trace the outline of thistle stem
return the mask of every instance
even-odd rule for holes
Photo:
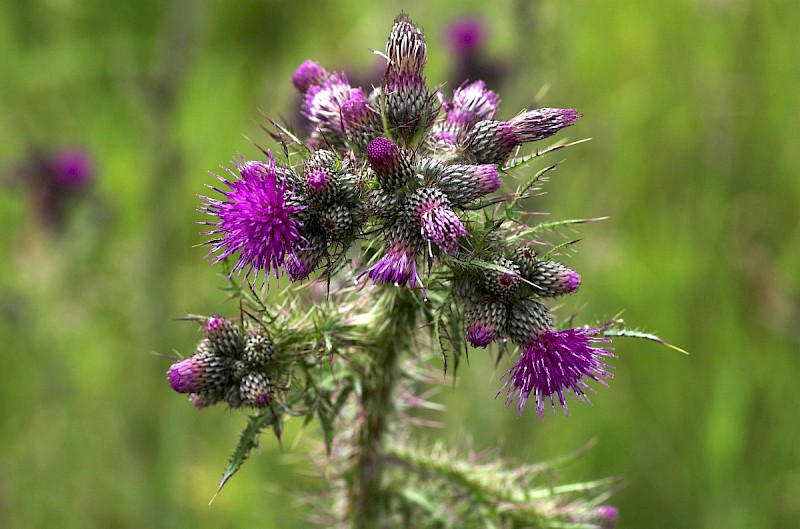
[[[371,331],[373,347],[366,349],[362,375],[362,389],[360,397],[361,421],[356,439],[355,460],[350,484],[349,511],[353,529],[372,529],[379,526],[379,522],[386,506],[386,500],[382,484],[383,458],[383,443],[395,409],[393,393],[399,374],[399,354],[408,348],[417,313],[415,300],[411,292],[398,288],[383,288],[374,309],[376,324]]]

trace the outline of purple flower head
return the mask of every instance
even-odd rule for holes
[[[68,149],[56,153],[50,162],[48,168],[52,179],[56,184],[69,189],[78,189],[86,186],[94,178],[94,171],[92,162],[87,152],[79,149]]]
[[[597,508],[596,515],[601,524],[602,529],[611,529],[616,526],[619,518],[619,512],[617,508],[609,505],[604,505]]]
[[[329,132],[342,136],[342,104],[361,93],[361,89],[350,86],[345,76],[332,76],[321,85],[313,85],[306,91],[300,112],[320,131],[324,133]]]
[[[467,339],[473,347],[486,347],[499,336],[501,330],[505,325],[507,314],[507,310],[504,303],[496,301],[488,301],[482,300],[475,303],[469,307],[465,315],[465,323]]]
[[[454,92],[446,120],[458,124],[466,129],[470,128],[479,121],[494,119],[500,103],[500,99],[497,93],[487,89],[485,83],[479,80],[459,87]]]
[[[412,289],[421,281],[417,272],[416,260],[420,244],[414,234],[409,232],[409,227],[403,219],[398,219],[393,226],[387,240],[385,254],[376,264],[366,271],[375,284],[382,283],[392,283],[398,286],[407,285]]]
[[[207,243],[212,246],[208,256],[216,253],[212,261],[216,263],[239,251],[239,257],[230,274],[243,272],[247,278],[254,269],[257,273],[262,270],[267,274],[273,271],[277,279],[279,270],[287,255],[293,254],[293,245],[300,237],[298,229],[300,223],[291,215],[303,207],[287,203],[293,192],[289,190],[285,179],[278,180],[278,170],[274,158],[270,152],[268,165],[259,161],[243,162],[236,165],[241,177],[230,182],[223,177],[217,176],[230,190],[211,187],[224,196],[223,200],[200,196],[203,202],[199,210],[217,218],[217,222],[206,222],[215,229],[203,233],[217,237]]]
[[[410,159],[390,139],[383,137],[379,137],[370,142],[366,151],[367,159],[371,167],[375,171],[378,182],[382,188],[388,191],[392,191],[404,186],[414,177],[415,173]]]
[[[305,279],[316,269],[318,265],[325,255],[327,246],[323,237],[318,234],[309,234],[307,243],[296,249],[294,255],[288,256],[285,263],[285,269],[288,276],[292,281],[297,281]]]
[[[433,127],[431,132],[435,146],[446,149],[457,143],[478,122],[484,120],[491,120],[496,115],[500,101],[499,96],[494,92],[487,89],[483,81],[476,81],[469,84],[463,84],[455,90],[452,101],[442,101],[442,107],[446,114],[445,119],[437,122]]]
[[[546,138],[571,125],[581,117],[579,113],[572,109],[540,108],[523,112],[508,121],[512,128],[515,141],[517,145],[528,142],[537,141]]]
[[[573,123],[580,118],[580,114],[571,109],[562,109],[542,108],[523,112],[509,121],[499,121],[485,120],[477,122],[466,135],[463,143],[465,150],[476,163],[492,163],[503,164],[515,148],[523,143],[541,140],[550,136]]]
[[[168,379],[174,391],[181,393],[191,393],[212,392],[228,386],[230,376],[228,364],[226,360],[208,352],[202,352],[172,365],[168,371]]]
[[[353,93],[351,98],[342,103],[341,108],[341,113],[345,129],[350,140],[358,149],[362,151],[366,149],[370,141],[378,135],[378,130],[382,128],[381,119],[377,110],[370,104],[361,91],[358,91]]]
[[[604,357],[615,357],[607,348],[594,347],[594,343],[608,343],[610,339],[598,335],[605,328],[579,328],[559,331],[551,330],[544,330],[521,352],[516,364],[502,377],[507,380],[500,391],[507,387],[506,402],[507,406],[516,395],[518,416],[522,414],[525,404],[532,393],[535,397],[537,414],[543,420],[545,409],[545,402],[548,398],[555,414],[554,395],[567,415],[568,411],[564,390],[571,390],[579,401],[590,402],[585,392],[592,389],[586,382],[587,377],[606,385],[605,379],[612,378],[611,367],[603,363]]]
[[[467,17],[454,20],[448,27],[446,31],[447,43],[452,52],[458,55],[466,55],[474,53],[483,44],[486,33],[486,27],[484,22],[480,19],[476,17]]]
[[[445,253],[452,254],[458,248],[458,238],[469,234],[453,210],[449,201],[446,196],[441,190],[434,188],[420,188],[410,196],[404,208],[407,215],[418,223],[421,235],[424,239],[435,244]]]
[[[416,74],[420,76],[426,61],[426,45],[424,36],[420,30],[415,26],[407,15],[401,14],[396,19],[389,37],[386,48],[386,55],[389,59],[388,72],[403,74]]]
[[[474,201],[499,189],[501,182],[496,164],[467,165],[453,164],[446,167],[436,178],[438,184],[454,206],[462,206]]]
[[[322,85],[331,75],[319,64],[311,60],[307,60],[301,64],[293,74],[291,78],[292,83],[301,94],[305,94],[312,85]]]
[[[533,284],[536,294],[546,297],[553,297],[573,293],[580,287],[581,281],[581,276],[575,271],[570,269],[558,262],[550,260],[540,260],[533,258],[526,261],[520,253],[516,258],[524,262],[520,265],[524,272],[525,277]]]

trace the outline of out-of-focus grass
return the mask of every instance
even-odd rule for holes
[[[612,215],[610,221],[581,227],[579,252],[568,260],[585,278],[580,294],[563,300],[563,315],[578,309],[580,323],[602,321],[625,308],[625,318],[690,350],[688,358],[650,343],[617,340],[616,378],[593,397],[593,408],[572,403],[572,417],[538,421],[530,411],[519,420],[494,397],[497,385],[485,383],[491,360],[480,350],[472,353],[455,390],[443,392],[451,406],[443,435],[453,444],[472,436],[477,447],[489,447],[502,438],[507,454],[529,461],[556,456],[597,438],[600,443],[563,476],[579,480],[624,473],[627,485],[613,500],[622,512],[620,527],[770,528],[800,526],[800,401],[793,392],[798,375],[798,266],[800,191],[800,66],[795,36],[800,10],[793,1],[683,0],[667,3],[463,2],[457,10],[448,2],[240,2],[230,5],[132,3],[11,2],[0,5],[0,106],[1,166],[25,156],[32,142],[49,146],[83,145],[95,155],[99,180],[61,233],[45,233],[32,217],[21,189],[0,191],[4,275],[0,276],[0,329],[4,364],[0,374],[0,519],[2,527],[286,527],[303,514],[281,491],[304,483],[270,438],[210,508],[206,505],[245,418],[218,408],[196,413],[163,379],[169,360],[149,353],[188,354],[199,336],[191,324],[169,320],[188,312],[236,314],[236,306],[222,304],[221,280],[203,258],[194,209],[207,171],[227,162],[236,151],[256,155],[241,134],[260,140],[256,111],[288,114],[293,97],[288,79],[294,67],[309,56],[329,66],[368,68],[371,48],[381,49],[395,12],[405,8],[428,32],[431,82],[444,81],[448,67],[440,33],[448,19],[465,11],[485,16],[491,29],[490,52],[512,62],[513,71],[503,95],[506,118],[525,105],[544,83],[552,85],[541,104],[574,107],[586,115],[567,135],[595,139],[554,156],[566,159],[533,207],[559,217]],[[298,430],[290,425],[284,450],[290,453]]]

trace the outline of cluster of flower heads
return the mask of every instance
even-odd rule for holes
[[[251,328],[243,335],[237,326],[230,321],[213,315],[204,322],[205,337],[198,345],[194,355],[171,366],[167,375],[173,389],[179,393],[188,393],[191,402],[199,409],[220,402],[226,402],[231,408],[248,407],[264,408],[272,402],[275,391],[275,384],[269,374],[275,357],[275,345],[260,329]]]
[[[601,381],[612,376],[602,358],[611,354],[594,344],[608,340],[597,336],[603,329],[573,329],[556,331],[549,310],[537,300],[574,292],[580,284],[580,275],[554,261],[537,258],[527,245],[488,255],[473,255],[463,243],[470,236],[468,209],[479,207],[483,198],[500,188],[502,168],[520,145],[548,138],[581,117],[573,109],[541,108],[526,110],[508,120],[496,119],[501,98],[481,81],[465,82],[447,98],[440,89],[429,89],[423,74],[427,51],[424,36],[405,14],[397,17],[386,45],[387,68],[381,85],[368,90],[351,86],[343,73],[331,73],[313,61],[304,61],[291,78],[303,98],[301,111],[311,125],[306,142],[288,146],[294,149],[282,165],[267,151],[268,162],[236,160],[231,180],[218,175],[225,188],[213,187],[223,198],[202,197],[201,211],[212,216],[209,245],[215,262],[239,254],[231,273],[278,275],[281,268],[292,281],[307,279],[316,270],[332,270],[359,238],[384,244],[359,277],[366,275],[376,284],[387,283],[425,290],[419,271],[420,265],[449,264],[474,258],[495,263],[494,269],[453,266],[454,294],[468,301],[464,328],[470,344],[482,348],[499,339],[510,339],[522,349],[517,363],[507,374],[508,400],[517,394],[519,413],[531,394],[535,396],[537,411],[543,417],[545,400],[557,399],[566,412],[565,390],[585,401],[586,377]],[[296,140],[287,130],[278,135]]]

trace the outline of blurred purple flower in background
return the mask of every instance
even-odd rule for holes
[[[31,207],[35,216],[43,226],[53,229],[62,227],[69,202],[73,199],[86,194],[96,175],[93,160],[88,150],[74,147],[51,151],[34,149],[28,158],[16,164],[16,169],[10,184],[22,186],[30,194]]]

